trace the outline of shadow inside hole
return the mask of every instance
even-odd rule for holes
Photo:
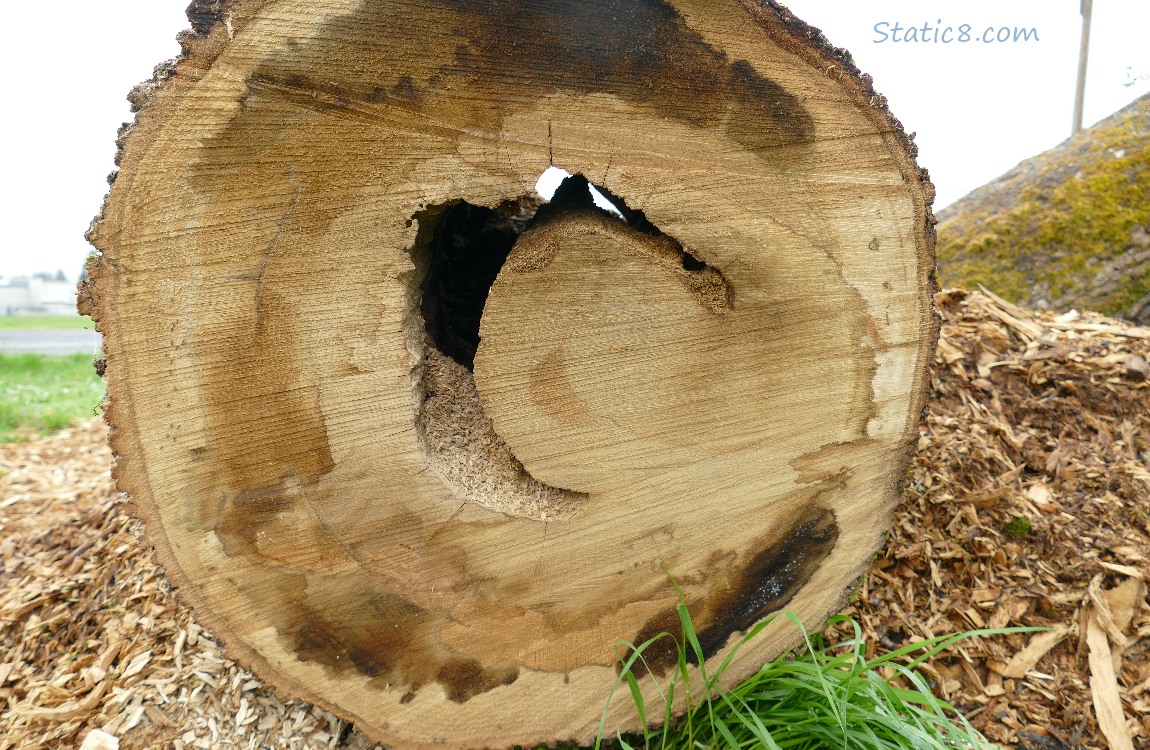
[[[424,251],[427,269],[421,292],[420,307],[427,333],[436,349],[471,371],[479,343],[479,327],[489,291],[519,236],[539,218],[576,207],[604,211],[622,218],[622,212],[617,207],[610,211],[597,207],[590,192],[591,185],[581,174],[565,177],[548,201],[539,195],[518,197],[489,208],[459,200],[435,210],[422,211],[416,218],[422,221],[431,220],[434,224]]]
[[[426,254],[428,264],[420,302],[427,333],[435,347],[461,365],[472,371],[479,342],[480,322],[489,291],[518,237],[526,228],[543,202],[538,198],[526,196],[499,204],[495,209],[475,205],[462,200],[445,207],[438,217]]]
[[[479,332],[483,311],[490,289],[519,236],[537,222],[565,211],[578,210],[601,211],[621,220],[633,230],[654,236],[666,236],[639,210],[633,209],[605,187],[591,183],[580,173],[564,177],[548,201],[540,195],[518,197],[489,208],[458,200],[436,210],[424,211],[415,218],[434,222],[425,250],[427,267],[419,303],[427,334],[435,348],[469,370],[474,370],[474,361],[480,340]],[[709,266],[676,243],[684,270],[703,273]],[[547,179],[568,173],[550,167],[539,182],[541,191],[547,189]]]

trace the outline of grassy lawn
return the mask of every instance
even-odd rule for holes
[[[0,354],[0,443],[30,439],[59,430],[80,419],[93,416],[104,394],[104,383],[94,372],[91,355]]]
[[[94,328],[94,323],[89,317],[77,315],[11,316],[0,316],[0,330],[45,330]]]

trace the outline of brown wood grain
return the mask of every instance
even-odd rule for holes
[[[740,633],[784,605],[813,625],[836,609],[882,539],[917,428],[934,340],[932,190],[896,120],[850,62],[782,9],[728,0],[595,2],[271,1],[197,5],[184,59],[154,93],[124,147],[121,171],[91,238],[103,253],[83,294],[104,335],[117,481],[133,495],[168,572],[235,656],[286,691],[321,703],[394,748],[496,746],[592,738],[616,672],[617,645],[671,626],[677,595],[667,575],[681,584],[712,659],[723,659]],[[453,205],[475,206],[486,244],[550,164],[587,177],[626,205],[629,222],[576,206],[544,212],[515,242],[483,309],[473,375],[424,319],[454,308],[424,304]],[[795,640],[783,626],[769,628],[735,659],[728,677],[740,679]],[[617,701],[608,728],[635,728],[634,711]]]

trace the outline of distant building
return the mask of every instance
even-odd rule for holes
[[[6,283],[0,285],[0,315],[76,315],[75,284],[66,280],[61,273],[54,277],[47,274],[37,274],[31,277],[14,277]]]

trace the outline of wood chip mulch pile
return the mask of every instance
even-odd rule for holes
[[[1092,314],[1035,315],[987,294],[949,290],[935,297],[944,319],[932,380],[933,395],[905,492],[889,538],[850,610],[873,640],[889,650],[932,636],[987,627],[1044,626],[1050,631],[968,641],[926,667],[943,697],[959,707],[989,738],[1004,745],[1038,749],[1150,747],[1150,617],[1145,582],[1150,575],[1150,384],[1147,380],[1150,328],[1136,328]]]
[[[1078,748],[1150,748],[1150,610],[1146,590],[1150,561],[1150,331],[1089,313],[1055,316],[1024,311],[987,294],[948,290],[936,297],[944,321],[933,380],[934,393],[890,537],[848,611],[881,651],[940,634],[985,627],[1036,625],[1050,630],[965,641],[924,666],[939,692],[994,741],[1023,750]],[[103,424],[91,421],[35,443],[0,445],[0,750],[64,748],[107,750],[146,748],[354,748],[372,748],[349,724],[304,702],[283,699],[232,661],[180,602],[144,544],[128,500],[114,491]]]

